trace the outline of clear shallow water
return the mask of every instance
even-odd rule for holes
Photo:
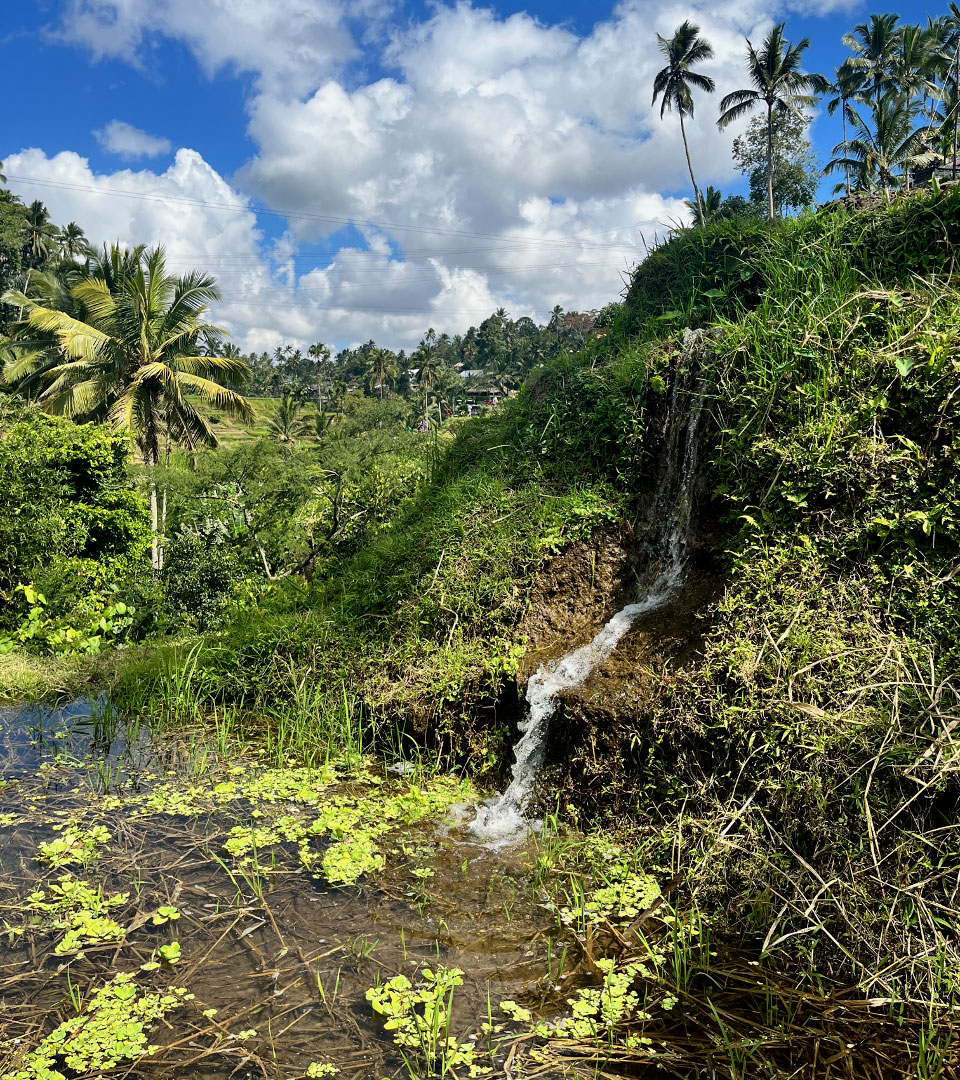
[[[169,751],[177,744],[171,742],[165,750],[161,742],[150,739],[149,726],[121,718],[103,696],[56,703],[37,703],[0,707],[0,776],[6,779],[34,776],[39,768],[65,764],[105,767],[131,775],[150,767],[176,767]]]
[[[64,704],[2,710],[0,745],[0,1033],[21,1046],[34,1045],[71,1011],[70,986],[87,1000],[117,972],[130,972],[145,992],[182,984],[196,1000],[167,1019],[171,1029],[156,1036],[163,1047],[187,1038],[190,1053],[178,1046],[137,1067],[155,1074],[224,1077],[238,1075],[302,1076],[312,1061],[329,1062],[355,1076],[378,1078],[402,1065],[397,1049],[366,1001],[367,989],[401,973],[416,982],[424,968],[459,968],[463,973],[455,1005],[456,1034],[476,1031],[492,1002],[521,996],[546,975],[542,935],[558,936],[554,918],[522,883],[532,861],[526,852],[494,853],[464,839],[457,823],[457,807],[406,826],[400,821],[378,840],[384,866],[349,886],[333,887],[301,866],[295,842],[264,843],[253,869],[225,853],[231,829],[260,828],[278,815],[304,822],[339,800],[348,808],[357,797],[428,789],[429,778],[418,775],[393,776],[373,769],[361,780],[347,775],[313,803],[249,796],[217,801],[211,794],[218,786],[270,773],[255,752],[238,752],[219,762],[198,733],[152,733],[147,724],[126,724],[101,701]],[[1,928],[29,926],[23,898],[62,879],[66,873],[124,901],[108,913],[126,932],[123,940],[88,944],[79,956],[56,953],[63,929],[3,935]],[[72,828],[87,831],[103,826],[109,838],[86,865],[42,866],[37,852]],[[178,943],[183,958],[174,966],[144,972],[161,944]],[[172,905],[180,914],[175,923],[154,927],[149,914]],[[0,1046],[0,1077],[15,1058]],[[171,811],[149,812],[162,796],[173,804]]]
[[[724,1078],[726,1052],[713,1007],[742,1041],[745,1076],[779,1075],[822,1080],[825,1055],[842,1065],[829,1076],[886,1077],[913,1075],[899,1068],[909,1039],[917,1044],[924,1017],[873,1015],[855,993],[795,991],[796,975],[772,979],[752,955],[695,937],[686,962],[693,965],[683,989],[672,987],[667,960],[652,977],[636,974],[637,1012],[595,1040],[534,1033],[533,1023],[561,1024],[607,977],[653,961],[632,930],[637,911],[610,912],[608,921],[558,920],[558,909],[610,882],[618,861],[598,869],[597,854],[609,841],[545,835],[501,850],[480,843],[462,827],[472,814],[469,804],[450,803],[445,813],[406,824],[400,817],[379,839],[384,864],[351,885],[332,886],[301,865],[293,839],[263,840],[252,864],[226,852],[231,832],[301,821],[362,799],[429,790],[425,774],[396,777],[376,769],[329,782],[315,800],[304,802],[297,786],[256,791],[271,772],[255,752],[237,749],[220,762],[198,732],[151,734],[148,725],[127,725],[97,702],[62,707],[3,711],[0,767],[0,1078],[8,1079],[57,1024],[78,1016],[118,974],[129,977],[141,997],[180,985],[189,996],[148,1032],[157,1052],[117,1068],[116,1076],[306,1080],[311,1063],[333,1064],[345,1078],[426,1077],[439,1066],[408,1046],[402,1053],[366,999],[370,989],[403,975],[415,989],[429,986],[428,971],[458,970],[449,1031],[492,1076],[653,1075]],[[121,939],[87,943],[80,951],[63,951],[65,932],[28,905],[39,889],[48,900],[66,875],[107,897]],[[86,863],[46,866],[36,856],[71,830],[99,830],[106,836]],[[668,949],[674,931],[651,912],[642,923],[643,939]],[[565,869],[579,845],[594,861],[591,871]],[[156,967],[158,950],[177,944],[179,962]],[[531,1011],[529,1021],[499,1006],[512,1001]],[[178,918],[155,925],[153,915],[171,907]],[[362,826],[345,822],[344,836],[355,837]],[[667,1011],[662,1003],[673,996],[683,1004]],[[468,1067],[446,1074],[466,1078]]]

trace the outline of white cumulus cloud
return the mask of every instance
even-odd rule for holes
[[[170,152],[172,148],[170,140],[164,137],[152,135],[125,122],[115,119],[93,133],[100,145],[108,152],[127,159],[161,156]]]
[[[150,67],[153,43],[161,37],[181,41],[191,48],[203,68],[211,75],[225,67],[258,74],[264,86],[288,93],[303,93],[314,83],[318,73],[333,71],[355,57],[357,49],[347,24],[347,17],[372,16],[379,10],[378,0],[223,0],[68,0],[58,33],[63,39],[86,46],[97,57],[116,57],[141,67]]]
[[[44,191],[57,220],[77,219],[94,238],[165,242],[185,265],[201,264],[217,273],[225,295],[219,316],[247,346],[264,348],[283,340],[343,343],[374,339],[396,347],[414,344],[428,324],[455,333],[499,307],[545,320],[554,304],[587,310],[613,300],[647,244],[688,213],[683,199],[691,194],[677,117],[650,103],[653,75],[663,64],[655,32],[668,36],[687,17],[700,24],[716,55],[702,68],[717,81],[715,96],[699,95],[687,130],[698,181],[724,187],[735,178],[729,149],[734,132],[716,129],[719,97],[744,84],[744,36],[756,40],[783,11],[783,0],[666,0],[624,0],[585,35],[520,13],[506,17],[467,2],[434,5],[422,19],[399,18],[391,0],[273,0],[68,0],[60,34],[92,51],[149,67],[154,42],[167,37],[184,43],[211,75],[226,66],[255,76],[248,107],[248,133],[257,151],[228,183],[194,151],[181,150],[165,173],[125,170],[97,177],[77,155],[28,152],[8,158],[7,172],[53,178],[68,174],[93,191]],[[263,243],[252,200],[290,212],[282,240]],[[230,205],[230,212],[170,202],[175,196]],[[111,188],[124,188],[147,199],[109,198]],[[847,0],[812,0],[828,7]]]

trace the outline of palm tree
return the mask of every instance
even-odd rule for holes
[[[38,401],[49,412],[74,418],[105,420],[131,435],[147,468],[158,466],[162,439],[193,450],[199,445],[217,446],[216,435],[187,396],[194,396],[243,419],[252,419],[252,410],[245,398],[224,383],[240,383],[248,373],[247,365],[238,359],[198,355],[198,338],[223,337],[223,332],[202,320],[208,304],[221,298],[213,278],[196,271],[177,278],[167,273],[163,248],[143,253],[136,267],[115,282],[113,290],[104,278],[85,278],[71,289],[71,298],[83,311],[83,319],[41,304],[21,293],[7,292],[2,301],[22,307],[28,327],[52,338],[52,347],[19,373],[23,379],[42,366],[45,387]],[[163,566],[158,536],[157,483],[151,478],[150,497],[154,531],[153,562],[157,570]],[[113,267],[122,261],[112,257],[107,261]],[[50,352],[56,361],[50,367]]]
[[[869,87],[869,94],[876,100],[894,79],[897,57],[900,50],[903,31],[898,25],[899,15],[892,13],[870,15],[868,22],[859,24],[850,32],[843,36],[842,41],[855,55],[847,62],[860,71]]]
[[[924,129],[915,127],[914,122],[919,110],[918,104],[892,91],[888,91],[870,102],[872,124],[867,122],[855,109],[851,108],[849,118],[854,133],[852,138],[836,146],[833,153],[839,155],[829,162],[825,171],[832,171],[842,166],[852,168],[869,184],[875,177],[889,202],[891,188],[900,185],[901,177],[897,175],[897,170],[907,171],[913,165],[927,163],[933,155],[923,149],[922,140]]]
[[[308,348],[308,355],[316,362],[316,382],[317,406],[319,413],[323,414],[323,378],[324,370],[329,361],[331,353],[330,348],[321,342],[317,342]]]
[[[762,43],[758,53],[747,38],[747,61],[749,75],[754,87],[733,91],[721,101],[718,125],[721,129],[750,112],[758,105],[765,102],[767,113],[767,171],[768,217],[771,222],[775,217],[773,182],[773,122],[774,112],[781,114],[788,112],[800,115],[802,107],[813,105],[817,99],[806,91],[823,92],[828,85],[822,76],[802,73],[800,69],[802,54],[810,46],[809,38],[804,38],[794,46],[784,38],[784,22],[773,27]]]
[[[61,228],[56,238],[61,254],[72,260],[79,256],[87,256],[91,250],[81,227],[75,222],[69,222],[65,227]]]
[[[308,431],[308,424],[301,416],[303,405],[290,391],[284,391],[275,411],[268,420],[267,425],[268,431],[281,443],[292,444],[297,436],[304,434]]]
[[[847,143],[847,122],[850,103],[862,91],[865,81],[863,72],[847,60],[835,69],[834,81],[825,92],[835,95],[827,101],[827,113],[832,116],[840,107],[843,127],[843,144]],[[851,195],[850,169],[848,164],[845,168],[845,187],[847,198]]]
[[[697,204],[690,200],[685,200],[687,207],[691,210],[696,224],[702,226],[714,218],[719,212],[723,199],[722,192],[709,184],[702,196],[701,203]]]
[[[146,252],[146,245],[138,245],[132,248],[122,248],[117,245],[104,245],[100,250],[88,256],[85,272],[86,277],[102,280],[110,293],[118,291],[121,281],[137,271],[144,261]]]
[[[692,65],[711,59],[714,54],[711,44],[700,36],[700,27],[686,19],[675,31],[672,38],[666,39],[657,33],[658,47],[669,63],[658,72],[654,80],[652,104],[662,95],[660,115],[662,120],[666,110],[676,110],[679,116],[681,132],[686,159],[697,205],[703,208],[702,199],[694,175],[685,128],[685,117],[694,115],[694,105],[691,86],[709,93],[715,90],[714,79],[692,70]]]
[[[937,80],[944,70],[946,58],[941,50],[941,36],[935,23],[926,27],[911,25],[902,28],[899,47],[893,63],[892,80],[898,94],[908,101],[916,101],[919,112],[927,110],[926,137],[931,137],[935,114],[934,101],[944,97]],[[910,172],[908,167],[905,174],[909,189]]]
[[[944,16],[940,23],[944,49],[952,53],[952,93],[946,97],[952,107],[947,112],[944,122],[950,124],[952,131],[951,145],[952,151],[951,158],[952,162],[951,173],[953,180],[957,177],[958,129],[958,118],[960,118],[960,7],[951,0],[948,15]]]
[[[431,387],[436,387],[441,381],[444,368],[444,362],[437,345],[437,338],[436,331],[430,327],[414,353],[412,359],[419,364],[418,379],[424,391],[424,423],[426,424],[428,416],[428,393]]]
[[[939,34],[935,25],[927,26],[911,25],[903,28],[900,37],[899,47],[894,57],[892,67],[892,80],[900,93],[909,97],[920,97],[925,101],[942,96],[936,80],[943,70],[943,56],[940,50]]]
[[[24,223],[26,231],[26,242],[32,264],[36,266],[43,262],[49,255],[57,236],[57,228],[50,223],[49,212],[41,201],[36,200],[26,208]]]
[[[397,376],[397,368],[394,355],[390,350],[383,348],[373,348],[368,352],[365,363],[365,374],[370,392],[379,387],[381,401],[383,400],[385,388],[392,388]]]

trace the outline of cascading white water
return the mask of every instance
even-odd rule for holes
[[[478,838],[494,845],[507,843],[538,825],[523,814],[543,759],[548,722],[561,691],[581,685],[598,665],[611,654],[638,617],[663,605],[670,599],[683,579],[686,564],[685,553],[696,475],[697,430],[703,397],[699,394],[688,414],[679,482],[676,469],[679,437],[676,408],[678,376],[671,397],[666,467],[655,504],[658,513],[666,515],[665,556],[642,599],[627,605],[613,616],[588,644],[581,646],[557,661],[542,665],[529,680],[526,696],[526,715],[519,725],[521,736],[515,746],[511,781],[503,793],[480,807],[469,829]],[[685,341],[688,351],[693,342]]]

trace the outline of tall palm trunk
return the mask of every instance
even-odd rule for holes
[[[955,84],[955,100],[953,114],[952,158],[951,175],[952,179],[956,180],[957,174],[958,132],[958,104],[960,104],[960,45],[958,45],[955,60],[954,70]]]
[[[163,550],[160,541],[161,522],[160,517],[160,504],[156,476],[156,470],[159,464],[158,455],[149,451],[144,451],[143,458],[144,464],[148,470],[149,499],[151,518],[151,564],[154,571],[162,571],[163,561]]]
[[[767,162],[767,184],[768,206],[768,219],[772,222],[775,218],[773,183],[773,129],[772,120],[773,102],[768,99]]]
[[[692,165],[685,128],[683,110],[679,110],[682,137],[688,169],[695,196],[695,200],[700,210],[700,223],[705,225],[705,209],[699,188],[696,182]]]
[[[847,142],[846,108],[847,104],[846,99],[841,99],[842,120],[843,138],[845,159],[848,155]],[[851,194],[850,173],[849,162],[845,161],[845,180],[846,196],[849,200]]]

